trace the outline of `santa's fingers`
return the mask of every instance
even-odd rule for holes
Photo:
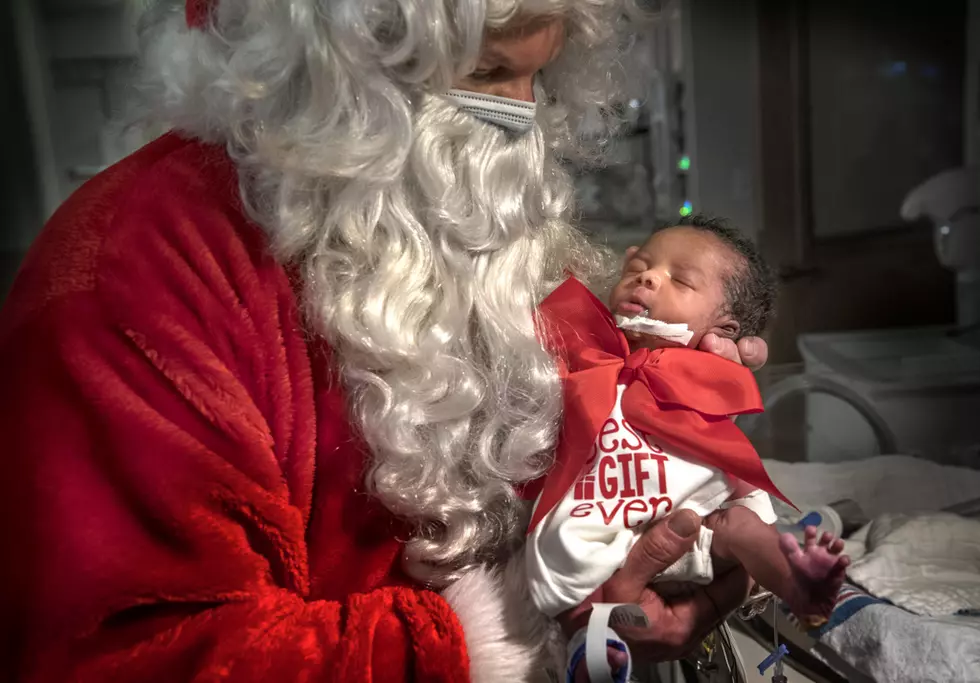
[[[655,661],[675,659],[688,653],[745,601],[751,589],[752,581],[743,568],[737,567],[722,575],[709,585],[697,588],[688,595],[673,600],[656,613],[645,609],[651,621],[651,627],[638,642],[644,643],[643,651]]]
[[[658,575],[692,549],[698,538],[701,525],[700,517],[690,510],[682,510],[658,522],[644,532],[629,553],[622,568],[605,584],[606,592],[603,598],[619,602],[636,602],[646,587]]]

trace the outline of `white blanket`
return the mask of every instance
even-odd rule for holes
[[[950,617],[936,618],[920,616],[889,605],[873,604],[857,612],[844,622],[821,637],[817,649],[818,655],[826,648],[838,659],[861,674],[881,683],[978,683],[980,675],[980,619],[968,617]],[[852,676],[845,671],[848,679],[858,679],[862,676]]]
[[[869,518],[888,513],[904,513],[936,511],[980,497],[980,470],[947,466],[908,456],[879,456],[862,460],[837,463],[792,463],[769,460],[763,461],[771,478],[784,494],[800,507],[822,505],[845,499],[855,500]]]
[[[980,521],[949,514],[934,513],[916,515],[892,514],[880,516],[849,540],[865,542],[865,554],[849,568],[848,577],[873,594],[917,614],[941,617],[980,609]]]
[[[957,616],[927,617],[856,594],[836,608],[830,624],[817,635],[815,654],[838,663],[833,665],[852,680],[870,679],[890,683],[922,683],[926,681],[941,681],[951,683],[977,683],[980,679],[980,617]],[[861,461],[838,463],[790,463],[769,461],[765,463],[771,477],[784,493],[802,507],[824,505],[844,499],[854,500],[870,518],[888,515],[935,512],[980,498],[980,471],[940,465],[906,456],[880,456]],[[869,528],[848,543],[847,552],[856,560],[864,556]],[[875,535],[875,548],[881,547],[888,534]],[[921,535],[914,526],[905,532]]]

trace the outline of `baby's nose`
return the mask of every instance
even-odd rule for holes
[[[653,271],[646,271],[639,276],[639,283],[643,286],[651,290],[656,291],[662,283],[662,279],[660,275]]]

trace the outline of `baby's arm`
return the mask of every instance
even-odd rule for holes
[[[787,603],[797,616],[827,618],[832,610],[849,562],[848,558],[842,554],[843,542],[826,533],[818,542],[815,529],[807,528],[805,546],[802,550],[793,536],[788,534],[780,535],[774,527],[763,522],[756,513],[742,506],[735,506],[709,516],[708,524],[713,530],[712,553],[723,561],[735,561],[741,564],[754,579]]]

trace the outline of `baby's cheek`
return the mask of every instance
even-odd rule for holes
[[[609,308],[614,311],[619,304],[622,300],[623,285],[620,283],[614,287],[611,293],[608,303]]]
[[[712,333],[720,334],[720,328],[717,327],[718,318],[714,315],[714,311],[703,311],[690,318],[689,326],[695,334],[695,338],[699,341],[705,334]]]
[[[620,305],[631,300],[634,288],[631,282],[628,280],[622,280],[617,284],[613,290],[610,298],[609,307],[611,311],[615,312]]]

